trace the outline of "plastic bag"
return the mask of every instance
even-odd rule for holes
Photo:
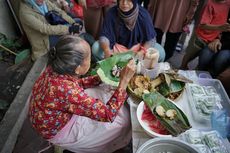
[[[229,134],[230,126],[230,116],[229,118],[226,110],[216,110],[212,112],[211,117],[211,123],[213,130],[214,130],[218,131],[223,138],[226,138],[230,133]]]

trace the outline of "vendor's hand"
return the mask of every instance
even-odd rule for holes
[[[108,58],[112,56],[111,51],[108,51],[104,53],[104,58]]]
[[[129,82],[135,73],[136,69],[136,66],[134,60],[130,60],[126,67],[123,68],[120,74],[120,78],[119,87],[120,88],[124,90],[126,89]]]
[[[222,45],[219,39],[215,39],[215,40],[208,44],[208,48],[216,53],[217,52],[221,49]]]
[[[135,56],[136,59],[140,60],[140,61],[144,59],[145,55],[145,51],[144,51],[141,50],[137,52]]]
[[[219,30],[221,31],[225,31],[226,32],[230,31],[230,24],[229,23],[225,23],[225,24],[219,26]]]

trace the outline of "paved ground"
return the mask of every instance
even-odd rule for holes
[[[1,101],[0,110],[0,122],[6,110],[4,109],[3,108],[4,105],[2,105],[3,103],[9,106],[13,100],[21,86],[27,74],[30,70],[32,66],[32,62],[29,60],[27,60],[20,64],[14,65],[13,66],[11,62],[8,62],[0,61],[0,103]]]

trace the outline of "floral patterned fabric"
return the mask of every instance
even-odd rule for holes
[[[45,139],[49,139],[55,136],[68,122],[71,118],[73,114],[88,117],[94,120],[105,122],[112,122],[115,118],[120,108],[123,104],[126,99],[127,95],[126,91],[118,88],[110,99],[106,105],[101,101],[88,96],[84,91],[84,88],[92,87],[97,85],[101,82],[98,76],[92,76],[84,78],[75,78],[69,75],[61,75],[54,72],[49,65],[35,83],[32,92],[30,103],[29,115],[33,126]]]

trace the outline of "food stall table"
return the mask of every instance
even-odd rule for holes
[[[133,153],[137,153],[136,152],[140,146],[146,142],[147,141],[151,139],[152,138],[148,135],[146,133],[143,129],[139,123],[137,119],[136,113],[137,107],[138,105],[134,103],[134,101],[138,101],[133,97],[129,97],[128,100],[129,105],[130,103],[130,112],[132,128],[132,141],[133,149]]]
[[[138,121],[136,113],[138,105],[141,101],[141,100],[134,97],[135,96],[129,95],[131,96],[127,100],[130,106],[130,110],[132,129],[132,139],[133,149],[133,153],[136,153],[137,151],[141,146],[143,144],[147,141],[153,138],[147,134],[141,126]],[[199,129],[204,131],[208,131],[211,130],[211,126],[210,123],[204,123],[206,124],[200,123],[194,120],[192,114],[190,110],[191,109],[189,104],[188,102],[188,98],[187,93],[185,90],[182,95],[178,101],[176,103],[177,106],[183,110],[186,114],[193,128]],[[226,146],[230,153],[230,148],[229,141],[226,139],[224,139],[225,146]]]

